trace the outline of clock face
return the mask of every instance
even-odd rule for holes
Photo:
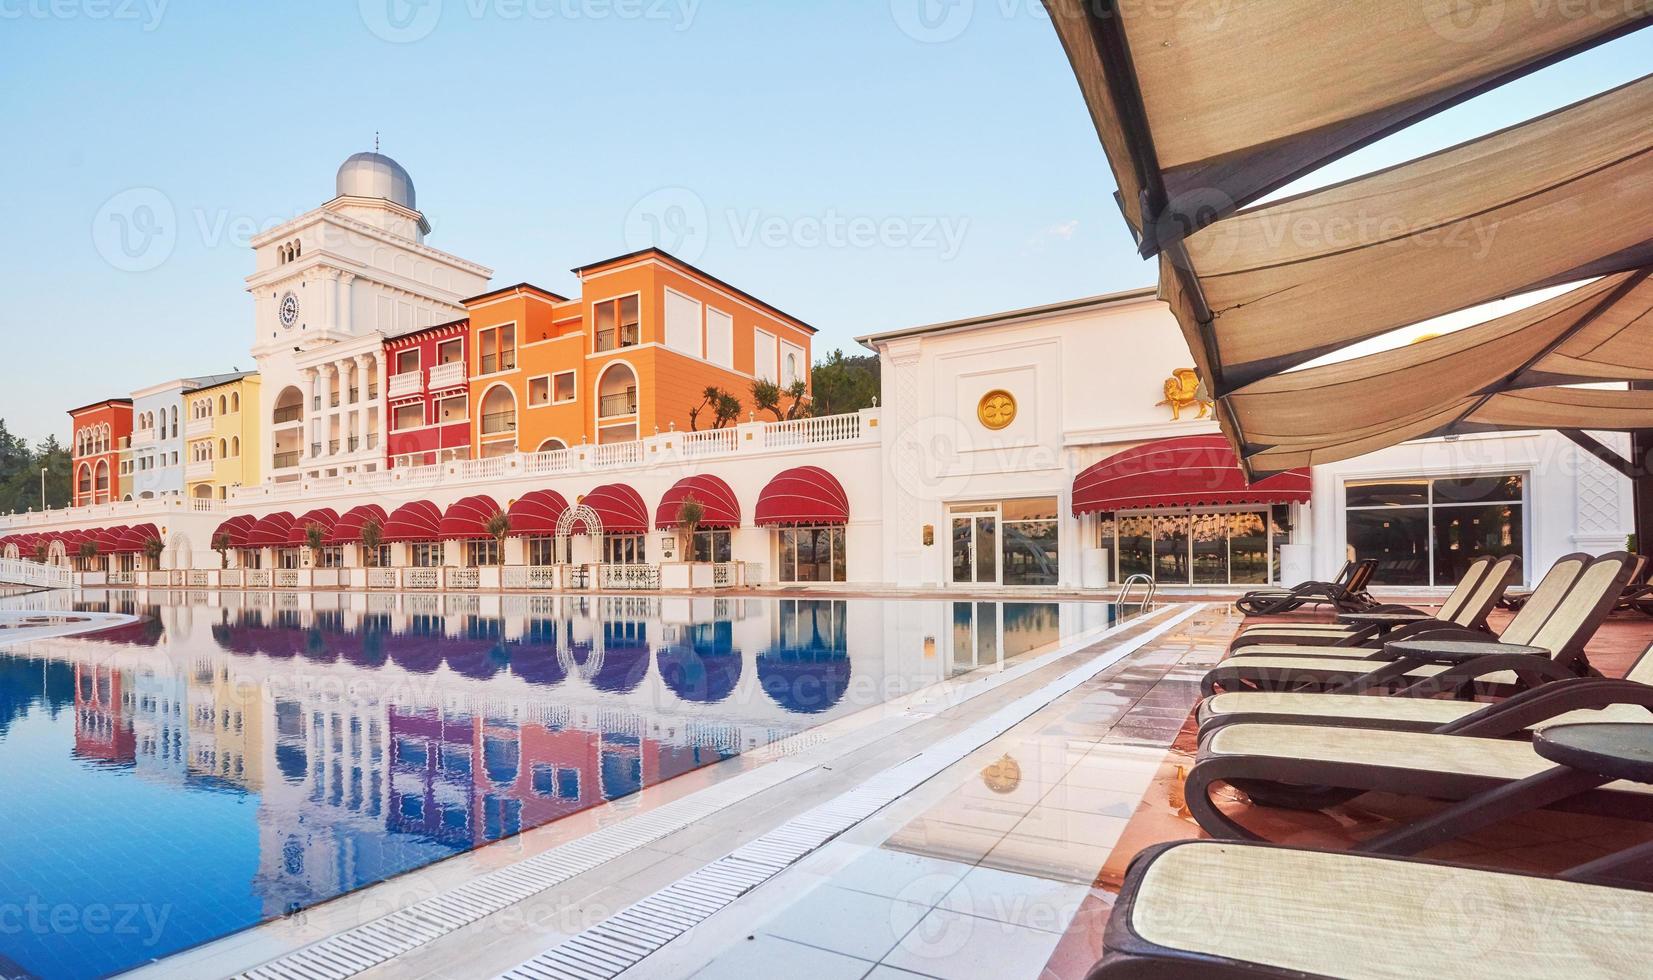
[[[290,328],[296,323],[299,313],[299,303],[297,297],[291,292],[286,292],[281,298],[278,308],[278,319],[283,327]]]

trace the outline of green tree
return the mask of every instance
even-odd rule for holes
[[[305,541],[311,552],[312,567],[320,567],[322,563],[322,552],[326,539],[327,531],[321,524],[312,522],[305,528]]]
[[[811,376],[812,398],[809,408],[812,414],[818,416],[852,413],[871,407],[878,401],[881,391],[881,378],[878,359],[875,355],[846,357],[842,350],[835,350],[827,359],[816,364]]]
[[[728,393],[721,393],[716,405],[716,413],[714,423],[714,429],[721,429],[730,424],[737,421],[742,411],[742,405],[739,399]]]
[[[511,532],[511,522],[507,513],[501,511],[494,514],[484,525],[484,530],[496,542],[496,565],[503,567],[505,563],[505,549],[506,541]]]
[[[227,533],[219,532],[214,535],[211,541],[211,547],[219,555],[221,562],[221,569],[228,569],[228,552],[231,546],[231,539]]]
[[[685,561],[695,561],[693,552],[694,538],[705,513],[704,506],[693,494],[688,494],[679,504],[676,515],[676,527],[680,540],[680,553]]]
[[[371,518],[363,524],[361,535],[361,542],[365,552],[364,566],[369,567],[377,567],[379,551],[383,541],[383,524],[376,518]]]
[[[160,566],[160,560],[165,548],[164,542],[159,538],[149,538],[144,541],[143,549],[149,564],[149,570],[158,570]]]

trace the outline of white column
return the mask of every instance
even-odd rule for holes
[[[302,444],[300,448],[301,458],[307,460],[313,459],[312,447],[319,442],[320,421],[317,407],[317,399],[320,394],[320,371],[314,367],[305,370],[305,377],[308,383],[308,395],[303,407],[305,423],[301,433]]]
[[[337,298],[338,319],[336,326],[343,334],[353,334],[353,322],[352,285],[355,275],[347,272],[341,272],[338,279]]]
[[[356,383],[358,390],[358,397],[353,434],[356,439],[358,451],[366,451],[366,424],[368,407],[368,365],[370,359],[368,355],[358,355],[354,358]]]
[[[340,362],[332,362],[325,367],[328,377],[324,407],[325,414],[322,429],[323,452],[329,456],[335,455],[331,445],[333,428],[332,421],[339,411],[333,405],[334,394],[339,394],[339,401],[343,403],[342,390],[344,377]]]

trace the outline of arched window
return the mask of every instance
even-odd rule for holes
[[[219,458],[228,458],[229,455],[228,450],[229,447],[227,439],[221,439],[219,441]]]
[[[622,362],[613,362],[605,369],[598,382],[598,392],[599,398],[598,417],[602,419],[636,415],[638,411],[638,387],[637,376],[630,366]]]
[[[223,415],[228,414],[228,400],[226,395],[220,395],[218,402],[218,414]]]
[[[550,438],[541,443],[536,452],[542,453],[565,450],[568,448],[566,443],[562,439]]]
[[[230,413],[238,413],[240,410],[240,397],[239,392],[232,392],[230,398]]]
[[[240,444],[238,435],[231,438],[230,446],[231,452],[231,458],[239,458],[240,454]]]

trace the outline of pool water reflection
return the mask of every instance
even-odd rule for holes
[[[973,669],[995,665],[1112,621],[1106,605],[801,599],[178,594],[117,592],[86,595],[81,610],[136,613],[140,622],[90,636],[26,642],[0,654],[0,976],[94,977],[114,973],[609,801]]]

